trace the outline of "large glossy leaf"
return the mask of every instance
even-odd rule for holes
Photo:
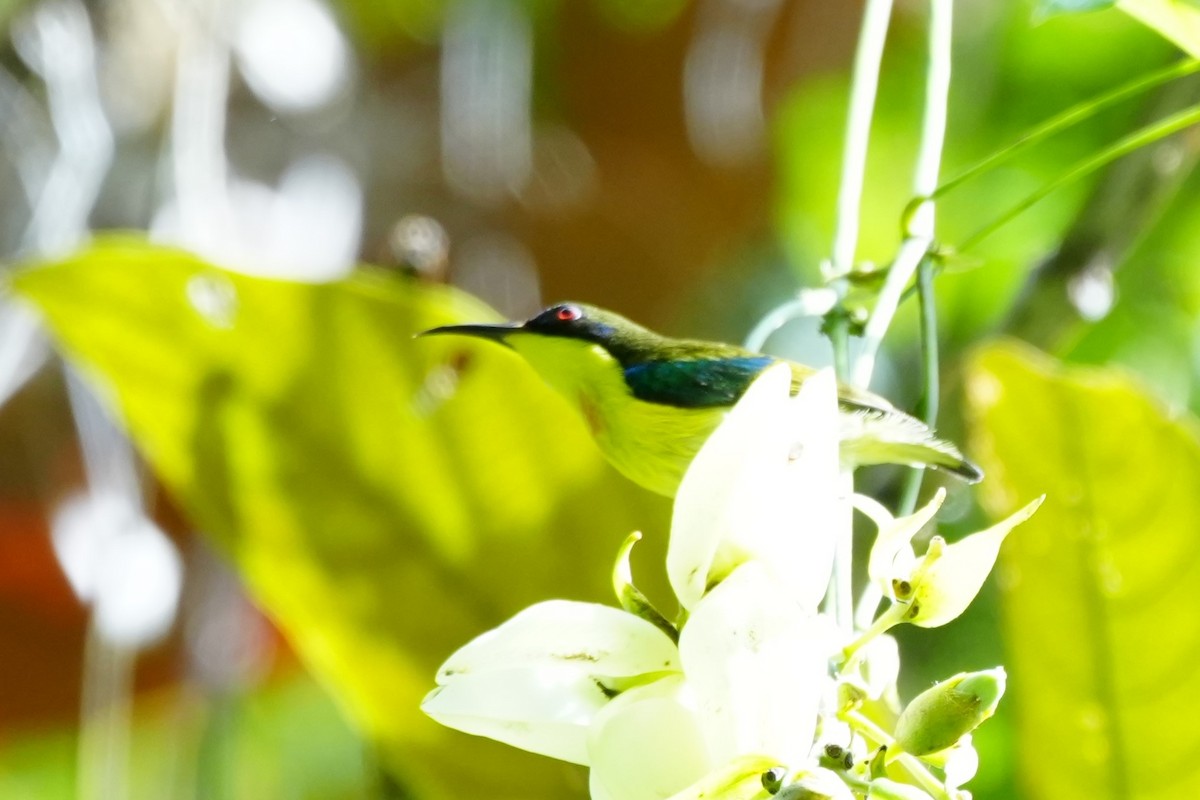
[[[1043,491],[1048,496],[1039,513],[1008,540],[1002,552],[1002,584],[1022,778],[1029,798],[1145,798],[1190,797],[1200,793],[1200,726],[1200,617],[1193,609],[1200,566],[1200,444],[1193,421],[1173,419],[1126,374],[1110,370],[1068,368],[1024,346],[1008,343],[979,350],[968,369],[967,388],[973,419],[974,448],[989,476],[981,488],[985,505],[998,514]]]
[[[122,238],[100,243],[70,259],[17,273],[12,288],[39,307],[63,350],[108,389],[141,450],[199,527],[232,559],[253,594],[287,634],[313,672],[329,686],[364,733],[380,745],[422,797],[569,797],[586,783],[564,767],[440,728],[419,714],[418,702],[433,683],[435,668],[454,649],[531,602],[555,596],[607,600],[606,578],[618,545],[633,527],[665,532],[666,505],[616,475],[604,462],[571,410],[508,351],[494,345],[450,338],[414,339],[414,333],[439,324],[494,318],[494,313],[461,293],[368,268],[339,283],[316,285],[257,279],[214,268],[185,253]]]

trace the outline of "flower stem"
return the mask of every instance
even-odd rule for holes
[[[844,647],[842,654],[845,660],[842,670],[849,671],[857,665],[857,656],[861,649],[872,640],[901,622],[907,610],[907,606],[893,601],[891,605],[877,618],[871,626],[852,642]]]
[[[920,327],[924,384],[924,397],[921,417],[926,424],[934,428],[939,410],[939,390],[940,382],[936,308],[933,288],[934,264],[931,258],[925,257],[918,267],[917,282],[920,310]],[[909,471],[902,493],[897,513],[901,516],[909,515],[915,510],[925,470],[922,466]]]
[[[951,800],[951,795],[945,790],[945,785],[934,776],[923,763],[910,754],[902,753],[896,757],[911,776],[920,783],[922,788],[938,800]],[[895,740],[887,731],[859,711],[849,710],[839,715],[843,721],[865,738],[874,742],[878,745],[890,748],[894,745]]]
[[[1026,197],[1011,208],[967,237],[956,249],[961,252],[969,249],[1049,194],[1082,178],[1134,151],[1200,122],[1200,104],[1196,104],[1149,125],[1143,127],[1096,154],[1076,163],[1070,170]]]
[[[1200,71],[1200,61],[1189,58],[1128,82],[1097,98],[1086,100],[1047,120],[1040,125],[1024,134],[1013,143],[993,154],[940,186],[930,195],[930,199],[939,198],[961,185],[1006,163],[1028,148],[1122,101],[1174,80]]]
[[[862,198],[871,125],[878,88],[880,69],[892,7],[892,0],[867,0],[855,55],[845,136],[831,257],[826,276],[828,283],[845,284],[841,280],[853,266],[858,238]],[[853,529],[849,525],[836,544],[833,573],[830,591],[835,617],[839,628],[849,634],[853,632]],[[833,346],[836,375],[843,381],[849,377],[849,322],[840,303],[827,316],[827,330]],[[843,473],[841,488],[850,494],[853,490],[853,472]]]
[[[936,190],[944,141],[951,70],[951,59],[953,8],[952,0],[930,0],[929,41],[926,92],[921,141],[913,181],[914,196],[927,199]],[[931,200],[918,203],[908,216],[907,235],[891,267],[874,309],[864,331],[863,346],[852,372],[852,383],[865,388],[870,382],[881,342],[893,319],[904,291],[921,261],[925,259],[933,243],[935,209]]]
[[[830,267],[831,277],[844,277],[853,265],[857,245],[862,197],[871,124],[878,87],[880,68],[892,7],[892,0],[867,0],[856,50],[837,204],[835,228]]]

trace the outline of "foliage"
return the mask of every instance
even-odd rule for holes
[[[182,252],[120,237],[103,240],[63,261],[15,274],[12,287],[37,305],[62,347],[112,399],[144,454],[199,527],[236,565],[255,597],[287,633],[314,673],[329,684],[369,739],[384,749],[403,779],[421,786],[425,796],[459,797],[473,788],[508,786],[523,797],[536,791],[564,796],[564,776],[480,743],[456,741],[416,711],[436,665],[456,644],[530,599],[555,594],[587,598],[603,591],[604,575],[578,571],[577,563],[604,560],[632,526],[661,524],[661,504],[611,472],[568,409],[500,347],[414,338],[415,333],[440,324],[492,317],[492,312],[455,291],[367,268],[336,284],[303,284],[252,278],[214,267]]]
[[[1187,610],[1191,601],[1190,577],[1200,565],[1195,534],[1200,522],[1200,441],[1194,419],[1173,419],[1131,377],[1111,369],[1067,368],[1024,346],[1004,341],[981,349],[972,357],[967,378],[975,451],[990,474],[981,494],[985,505],[996,512],[1032,490],[1048,493],[1043,509],[1004,550],[1002,587],[1013,696],[1016,702],[1021,775],[1029,797],[1145,798],[1189,795],[1200,787],[1200,770],[1190,755],[1200,743],[1200,735],[1190,721],[1200,710],[1200,675],[1191,666],[1200,643],[1200,626]],[[1146,742],[1153,742],[1153,758],[1146,758]]]
[[[88,375],[188,517],[220,549],[379,756],[403,797],[582,797],[587,779],[576,766],[558,767],[438,728],[416,711],[419,703],[448,724],[591,766],[592,797],[666,797],[659,779],[691,770],[672,798],[954,797],[979,760],[1003,773],[1015,757],[1023,794],[1035,797],[1156,797],[1195,789],[1196,633],[1184,606],[1194,554],[1200,455],[1194,423],[1166,413],[1136,381],[1110,368],[1081,370],[1009,341],[975,350],[962,374],[956,359],[968,344],[1000,327],[1068,361],[1125,365],[1174,407],[1200,408],[1198,139],[1200,84],[1177,50],[1200,56],[1200,8],[1195,0],[1046,0],[980,5],[950,26],[948,0],[912,7],[867,0],[867,18],[885,6],[886,51],[869,152],[864,200],[842,206],[837,168],[860,159],[839,123],[872,70],[789,83],[776,107],[737,106],[752,129],[767,111],[774,134],[776,231],[754,233],[756,256],[723,254],[718,309],[686,327],[745,333],[745,307],[779,300],[783,289],[733,266],[751,262],[812,287],[772,311],[821,317],[843,379],[869,384],[875,346],[892,327],[874,386],[902,405],[923,378],[923,416],[934,424],[943,360],[950,392],[966,384],[974,457],[987,469],[981,503],[997,517],[1046,492],[1046,508],[1003,545],[1038,502],[973,537],[925,535],[936,513],[958,533],[980,521],[963,494],[936,492],[917,513],[922,474],[908,473],[893,512],[868,496],[853,499],[880,531],[866,566],[851,559],[850,498],[829,463],[825,482],[788,475],[818,497],[786,496],[763,468],[779,437],[745,460],[743,429],[709,442],[725,452],[679,499],[669,524],[662,503],[615,477],[566,406],[502,348],[460,340],[412,338],[432,325],[497,318],[481,302],[441,285],[367,266],[328,285],[261,280],[132,237],[108,238],[0,280],[41,311],[62,352]],[[634,151],[639,182],[664,158],[627,145],[628,129],[606,129],[629,88],[616,83],[589,114],[548,62],[603,76],[630,56],[602,37],[595,65],[561,49],[558,27],[595,34],[582,19],[648,38],[675,23],[693,33],[683,70],[689,127],[698,102],[773,96],[766,42],[796,8],[770,2],[689,4],[684,0],[507,0],[523,71],[511,76],[531,128],[532,185],[582,171],[579,186],[617,185],[618,205],[589,241],[625,241],[615,222],[644,185],[611,172],[604,155]],[[361,750],[309,690],[283,699],[274,727],[321,728],[296,754],[304,768],[257,767],[273,755],[251,743],[214,767],[238,770],[237,791],[272,797],[359,791]],[[430,63],[412,55],[490,0],[345,0],[335,6],[357,37],[367,69],[403,85]],[[0,793],[70,793],[69,741],[60,735],[6,748]],[[453,195],[427,212],[452,224],[456,246],[496,223],[525,238],[519,215],[547,213],[510,185],[500,200]],[[626,539],[614,578],[623,611],[599,606],[609,555],[632,528],[646,528],[650,562],[659,564],[671,529],[670,579],[633,580]],[[972,671],[997,660],[985,577],[999,555],[1009,670]],[[910,704],[899,703],[892,625],[935,626],[959,618],[939,647],[900,634]],[[633,266],[608,274],[624,304],[648,297],[637,236],[613,251]],[[169,762],[169,718],[138,715],[137,758]],[[743,84],[695,89],[696,62],[715,41]],[[338,137],[344,108],[290,123],[323,147]],[[646,226],[655,236],[690,192],[666,171],[669,194]],[[25,31],[23,61],[42,79],[53,112],[66,106]],[[363,180],[363,189],[410,189],[423,149],[414,145],[391,184]],[[951,29],[955,46],[947,126],[937,122],[939,101],[919,88],[948,81]],[[31,209],[40,173],[68,175],[33,159],[17,168]],[[78,149],[63,116],[24,132],[60,136],[64,158]],[[861,242],[829,260],[828,242],[861,216]],[[798,519],[832,534],[819,554],[790,533]],[[552,672],[588,702],[543,703]],[[858,488],[891,503],[890,473],[870,473]],[[213,140],[245,109],[218,96]],[[1007,683],[1017,706],[976,732]],[[591,620],[615,618],[601,649],[591,653]],[[480,25],[477,70],[499,74]],[[570,728],[538,728],[546,711],[567,715]],[[1013,796],[1002,775],[975,795]],[[488,713],[532,704],[534,720]],[[655,602],[674,594],[683,610],[672,619]],[[355,106],[388,82],[338,100]],[[995,152],[1006,156],[984,172],[970,169]],[[770,434],[791,425],[753,414]],[[853,577],[871,583],[854,608]],[[94,218],[131,219],[119,204]],[[626,116],[640,138],[644,121],[636,108]],[[660,246],[679,251],[694,229]],[[0,2],[0,22],[24,4]],[[948,63],[925,67],[941,44]],[[446,661],[455,646],[499,624]],[[874,343],[863,323],[883,320]],[[953,410],[942,432],[955,439]]]

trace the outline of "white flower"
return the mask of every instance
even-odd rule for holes
[[[523,749],[580,764],[588,764],[588,729],[596,715],[618,691],[618,684],[664,673],[679,673],[677,648],[663,632],[635,615],[597,604],[550,600],[530,607],[496,629],[481,635],[452,655],[437,672],[438,686],[422,703],[423,710],[437,721],[455,729],[500,740]]]
[[[667,570],[682,606],[690,612],[674,643],[672,626],[651,610],[631,583],[626,562],[633,538],[622,548],[614,578],[619,597],[637,614],[593,604],[553,601],[535,605],[460,649],[438,672],[436,688],[421,706],[430,716],[448,726],[591,767],[591,794],[598,800],[698,800],[702,797],[749,798],[761,795],[760,773],[778,764],[799,770],[809,761],[821,699],[830,687],[829,658],[837,646],[831,623],[813,611],[827,585],[838,527],[849,522],[848,505],[839,497],[836,387],[829,372],[810,378],[796,398],[790,397],[790,371],[782,368],[770,370],[753,385],[696,458],[679,488]]]
[[[807,379],[795,397],[790,397],[791,371],[785,364],[768,369],[749,389],[698,453],[677,491],[667,561],[668,577],[682,605],[690,611],[709,589],[747,560],[759,560],[791,590],[796,602],[812,611],[824,594],[829,579],[838,531],[848,525],[847,499],[839,496],[838,426],[836,384],[831,371],[825,370]]]
[[[685,674],[695,690],[704,733],[718,763],[738,755],[757,754],[771,756],[783,764],[799,764],[809,755],[830,654],[835,648],[835,634],[822,618],[803,612],[761,561],[744,564],[700,602],[681,634],[679,647]]]
[[[1039,497],[994,526],[949,545],[939,536],[933,536],[924,556],[917,558],[912,551],[911,540],[934,516],[944,500],[945,491],[940,489],[927,505],[910,516],[895,519],[881,527],[869,559],[868,574],[881,592],[894,601],[893,605],[880,619],[875,627],[875,634],[899,622],[908,622],[923,627],[937,627],[957,619],[975,598],[994,565],[1002,542],[1015,527],[1029,518],[1045,498]]]

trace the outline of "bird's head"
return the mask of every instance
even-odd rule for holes
[[[546,308],[524,322],[450,325],[432,329],[421,335],[463,335],[495,341],[516,351],[551,385],[570,396],[583,391],[593,395],[605,384],[618,379],[623,365],[643,357],[659,337],[646,329],[615,313],[593,306],[577,303],[561,303]]]
[[[525,321],[494,324],[467,324],[443,326],[426,331],[420,335],[463,335],[492,340],[520,351],[522,342],[548,337],[573,340],[606,348],[613,347],[619,350],[632,346],[640,339],[653,335],[646,329],[617,314],[594,306],[578,303],[560,303],[544,309]]]

